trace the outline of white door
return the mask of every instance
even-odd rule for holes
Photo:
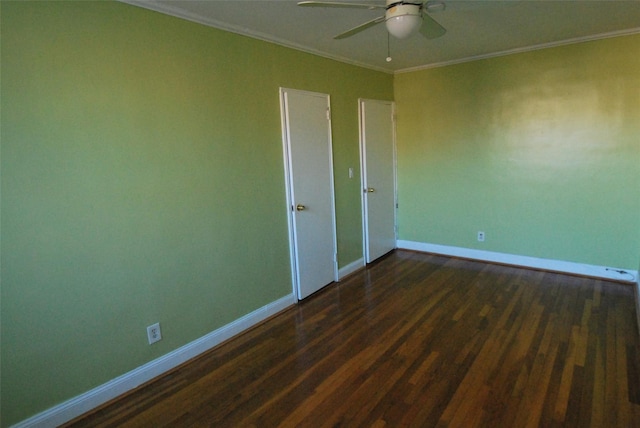
[[[294,291],[300,300],[315,292],[337,279],[336,242],[330,112],[330,100],[328,95],[281,88],[281,101],[287,194],[289,209],[292,266],[294,282]]]
[[[363,213],[364,245],[365,261],[369,263],[391,251],[396,247],[396,226],[395,143],[394,106],[392,102],[369,100],[359,100],[361,163],[363,190]]]

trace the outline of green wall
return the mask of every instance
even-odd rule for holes
[[[399,238],[404,240],[636,270],[640,252],[640,35],[633,35],[554,48],[397,75],[395,79],[397,114],[399,213]],[[476,238],[477,230],[486,232],[486,241],[480,244]]]
[[[291,286],[279,103],[279,86],[331,94],[333,112],[339,262],[341,267],[362,257],[359,179],[348,180],[348,167],[359,170],[357,98],[393,99],[393,77],[225,32],[125,4],[104,2],[2,2],[1,163],[1,216],[2,310],[1,314],[2,426],[13,424],[101,384],[165,354],[291,292]],[[157,321],[162,324],[163,340],[149,347],[145,327]]]

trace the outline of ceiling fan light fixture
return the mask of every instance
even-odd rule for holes
[[[389,33],[393,36],[399,39],[404,39],[415,33],[420,29],[422,22],[422,18],[419,5],[409,4],[406,5],[402,4],[401,5],[397,5],[387,10],[385,24]]]

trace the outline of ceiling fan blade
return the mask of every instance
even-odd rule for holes
[[[430,39],[434,39],[442,36],[446,33],[446,29],[443,27],[426,13],[423,12],[422,16],[423,20],[421,27],[419,31],[425,38]]]
[[[351,3],[333,2],[311,1],[301,1],[297,3],[298,6],[309,7],[321,7],[344,8],[353,8],[374,10],[377,9],[385,9],[385,6],[382,6],[373,4]]]
[[[352,36],[356,34],[377,24],[385,21],[385,17],[382,16],[377,18],[370,21],[364,23],[345,32],[335,36],[334,39],[338,40],[346,38]]]

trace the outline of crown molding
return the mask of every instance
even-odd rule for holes
[[[356,66],[389,74],[401,74],[464,63],[516,54],[580,43],[630,35],[640,34],[640,27],[624,30],[568,39],[490,53],[461,58],[453,60],[427,64],[394,71],[390,69],[356,61],[347,57],[333,55],[264,33],[184,11],[166,4],[160,3],[150,0],[117,0],[123,3],[154,11],[236,34],[249,37],[318,56]]]
[[[423,65],[395,71],[394,74],[399,74],[412,72],[458,64],[492,58],[522,53],[574,44],[630,35],[640,34],[640,27],[636,28],[587,36],[546,43],[502,51],[486,54],[474,56],[448,61]]]
[[[330,54],[266,34],[243,27],[227,23],[184,11],[166,4],[157,3],[153,1],[145,0],[118,0],[120,2],[165,14],[225,31],[275,44],[318,56],[356,66],[390,74],[393,74],[393,70],[355,61],[349,58]]]

